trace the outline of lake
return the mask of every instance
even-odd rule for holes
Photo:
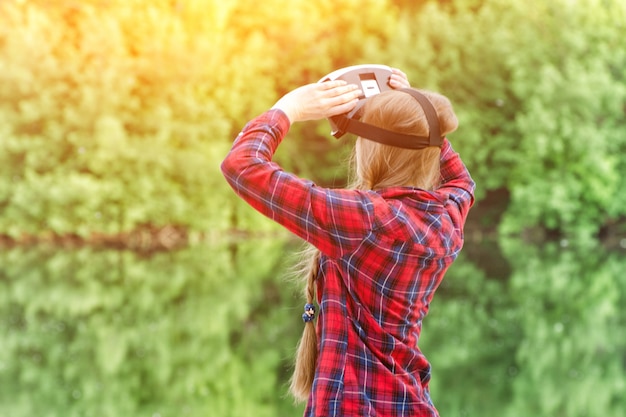
[[[83,248],[3,248],[0,259],[0,417],[140,417],[239,417],[300,416],[303,406],[294,406],[285,393],[293,353],[302,328],[300,283],[286,278],[286,270],[293,261],[296,245],[288,239],[276,237],[227,240],[195,245],[177,251],[148,254]],[[514,240],[499,242],[469,242],[443,281],[425,321],[420,346],[433,365],[432,397],[442,417],[590,417],[625,416],[626,402],[626,253],[621,247],[609,250],[597,244],[579,248],[565,241],[536,245]]]

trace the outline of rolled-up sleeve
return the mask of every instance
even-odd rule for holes
[[[461,228],[463,227],[469,211],[474,202],[475,183],[466,167],[457,152],[455,152],[449,140],[445,139],[442,148],[440,161],[441,183],[437,192],[444,194],[445,199],[452,202],[457,206],[458,216],[454,216],[457,222],[461,222],[457,226]]]

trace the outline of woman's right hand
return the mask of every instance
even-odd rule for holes
[[[349,84],[342,80],[336,80],[319,83],[315,83],[302,86],[288,93],[276,102],[272,109],[280,109],[286,114],[291,123],[308,120],[317,120],[348,112],[355,107],[362,92],[357,85]]]

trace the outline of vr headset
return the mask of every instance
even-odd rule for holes
[[[334,71],[318,81],[321,82],[343,80],[350,84],[355,84],[360,87],[363,93],[354,109],[347,113],[331,117],[328,119],[332,129],[331,134],[338,139],[348,132],[376,142],[392,146],[409,149],[420,149],[430,146],[436,146],[441,147],[443,140],[440,131],[437,114],[432,104],[424,95],[413,89],[401,89],[395,90],[409,94],[416,99],[424,111],[429,127],[429,137],[401,134],[372,125],[361,122],[362,107],[369,98],[387,90],[392,90],[388,83],[392,72],[390,67],[382,65],[355,65]]]

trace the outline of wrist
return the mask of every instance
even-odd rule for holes
[[[293,124],[295,120],[294,121],[294,116],[285,108],[281,106],[277,105],[275,105],[270,109],[273,110],[277,110],[283,113],[289,121],[290,124]]]
[[[267,111],[268,113],[273,112],[279,115],[280,116],[275,116],[280,120],[280,124],[281,128],[285,131],[285,135],[286,133],[290,128],[293,123],[288,114],[283,108],[277,107],[273,106],[275,107],[272,107]]]

